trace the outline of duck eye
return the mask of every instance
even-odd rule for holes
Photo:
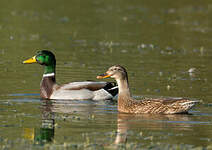
[[[40,54],[36,56],[36,58],[37,62],[41,64],[42,66],[44,64],[45,60],[45,56],[44,56]]]

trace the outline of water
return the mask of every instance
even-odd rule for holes
[[[212,2],[208,0],[202,1],[198,0],[176,1],[163,0],[159,1],[133,1],[107,0],[67,1],[63,0],[57,1],[36,1],[28,0],[12,1],[1,0],[0,5],[0,86],[0,149],[112,149],[212,149],[211,141],[212,135],[211,123],[212,112],[211,91],[212,87],[211,80],[212,73],[210,69],[212,52],[211,32],[212,30],[211,23]],[[133,115],[121,114],[117,112],[116,104],[109,102],[75,101],[71,102],[63,101],[55,101],[51,103],[39,100],[39,84],[44,69],[38,65],[23,65],[22,61],[32,56],[40,49],[49,49],[55,53],[57,60],[57,82],[61,84],[73,81],[96,80],[97,75],[103,73],[114,64],[121,64],[127,68],[132,95],[138,99],[143,96],[156,97],[160,96],[183,97],[200,100],[200,104],[189,113],[193,115]],[[111,78],[106,81],[113,81]]]

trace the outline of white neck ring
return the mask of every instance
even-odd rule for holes
[[[48,77],[55,76],[55,73],[50,73],[46,74],[43,74],[43,77]]]

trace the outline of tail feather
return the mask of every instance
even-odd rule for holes
[[[179,114],[184,113],[188,113],[188,111],[194,107],[198,102],[199,104],[199,101],[197,101],[185,99],[182,98],[182,99],[175,100],[171,101],[167,102],[169,101],[164,101],[164,105],[165,103],[169,108],[168,110],[167,108],[166,114],[176,114],[174,113],[178,114],[181,113]]]
[[[118,93],[118,87],[115,83],[111,82],[107,83],[105,87],[99,90],[95,91],[94,90],[94,95],[93,100],[106,100],[113,99]]]
[[[118,93],[118,85],[117,87],[116,83],[113,82],[109,82],[103,89],[105,90],[113,96],[116,96]]]
[[[186,107],[193,107],[196,103],[197,105],[198,101],[189,101],[185,102],[179,104]]]
[[[200,102],[196,101],[188,100],[188,101],[180,103],[179,104],[181,107],[181,109],[179,113],[183,112],[181,113],[186,112],[187,112],[191,109],[198,103]]]

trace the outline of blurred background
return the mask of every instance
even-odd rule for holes
[[[17,128],[22,132],[21,126],[30,126],[35,124],[39,110],[39,91],[43,70],[42,66],[36,64],[28,65],[23,65],[22,61],[34,55],[39,50],[45,49],[50,50],[56,55],[57,63],[57,82],[61,84],[73,81],[96,80],[97,75],[104,72],[111,66],[115,64],[119,64],[127,68],[131,91],[134,97],[146,96],[155,97],[161,96],[184,97],[201,100],[203,105],[196,108],[198,129],[202,129],[201,122],[205,121],[207,125],[212,113],[211,108],[212,70],[211,72],[212,40],[212,1],[208,0],[180,0],[176,1],[162,0],[127,0],[123,1],[119,0],[20,0],[0,0],[0,99],[2,107],[2,118],[1,123],[7,125],[17,123]],[[13,116],[14,110],[21,113],[19,120],[25,120],[23,113],[29,113],[35,120],[31,118],[28,123],[24,124],[16,121],[7,120],[9,116]],[[211,134],[204,141],[211,142]],[[210,127],[205,129],[205,136],[208,133]],[[0,129],[0,132],[6,129],[9,131],[7,127]],[[199,115],[205,116],[201,121]],[[194,145],[199,142],[190,142]],[[6,133],[3,139],[7,137],[8,133]],[[112,128],[117,128],[115,124]],[[202,141],[200,137],[197,141]],[[187,134],[191,136],[192,132]],[[114,81],[110,79],[106,81]],[[40,126],[38,122],[36,126]]]

